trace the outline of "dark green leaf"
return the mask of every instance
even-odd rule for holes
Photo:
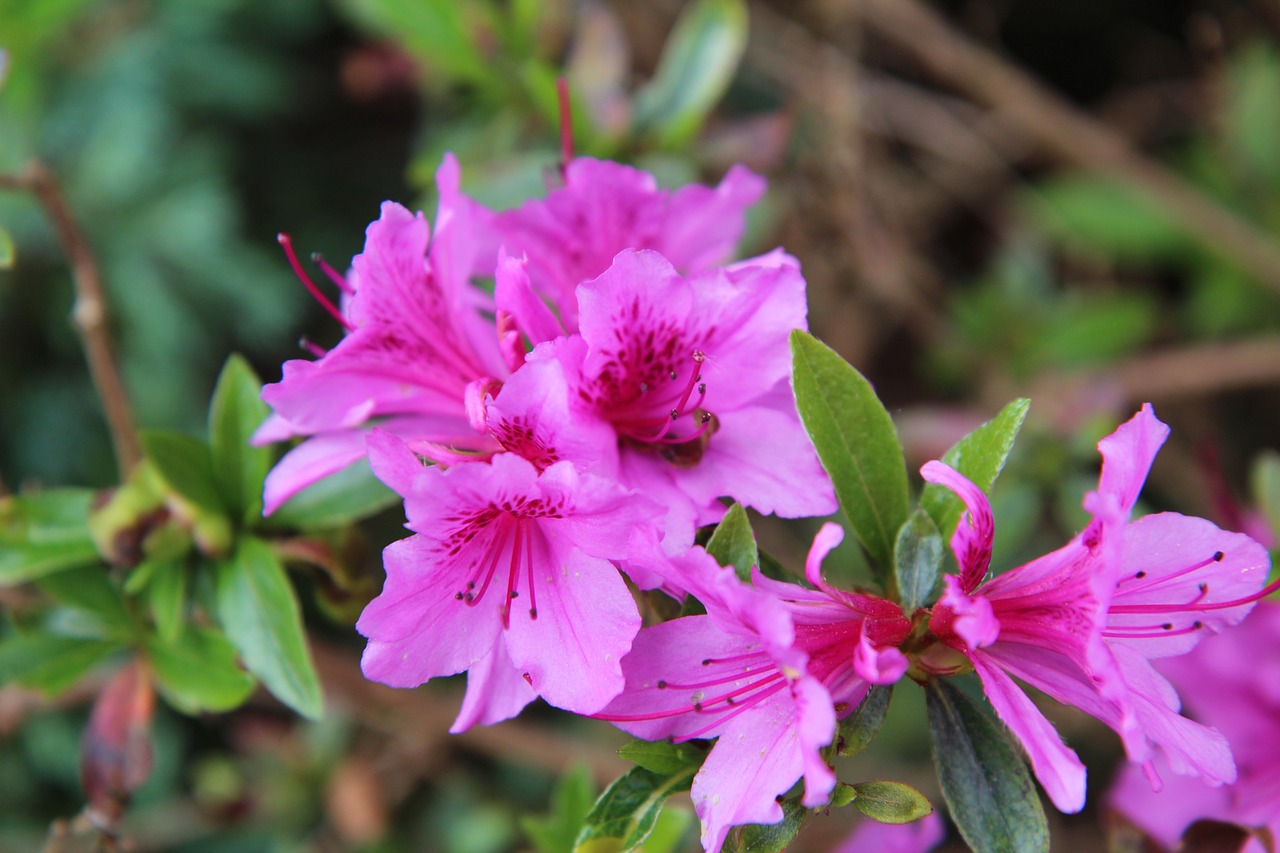
[[[856,710],[838,723],[837,736],[837,754],[841,756],[853,756],[865,749],[879,732],[886,718],[893,690],[893,685],[873,685]]]
[[[36,581],[37,586],[48,596],[59,603],[82,612],[101,627],[102,639],[117,639],[127,641],[133,636],[135,626],[126,608],[120,588],[113,583],[105,569],[100,566],[87,566],[52,574]]]
[[[748,23],[744,0],[696,0],[686,6],[665,46],[653,78],[636,92],[634,122],[637,135],[651,137],[659,146],[672,148],[687,145],[694,137],[710,111],[728,88],[746,46]]]
[[[255,680],[238,666],[236,649],[221,633],[208,629],[190,626],[173,642],[154,637],[147,640],[147,655],[155,673],[161,691],[173,706],[187,713],[227,711],[239,706],[254,688]]]
[[[218,617],[228,637],[240,651],[246,666],[278,698],[308,718],[318,718],[322,711],[322,697],[319,683],[308,649],[297,598],[283,566],[267,544],[257,537],[241,536],[236,553],[216,567],[216,605]]]
[[[266,447],[253,447],[248,443],[254,432],[268,416],[270,410],[260,398],[261,382],[244,359],[233,354],[224,366],[215,389],[210,409],[208,427],[214,478],[224,505],[235,515],[249,523],[261,517],[263,482],[272,463],[272,451]]]
[[[943,794],[955,822],[965,840],[976,853],[1048,853],[1049,837],[1043,809],[1025,764],[999,726],[980,706],[947,680],[934,680],[927,686],[927,703],[933,755]]]
[[[1003,468],[1029,410],[1030,402],[1027,398],[1019,398],[1006,405],[998,415],[963,438],[943,456],[942,461],[969,479],[984,492],[989,492]],[[921,505],[930,515],[944,539],[949,540],[963,511],[963,503],[948,488],[927,482],[921,497]]]
[[[266,521],[271,527],[286,528],[315,529],[340,526],[354,522],[371,515],[397,502],[400,498],[376,478],[367,460],[362,459],[300,492],[284,504]]]
[[[740,504],[734,503],[716,528],[706,546],[706,550],[721,566],[733,566],[741,580],[750,582],[752,569],[759,564],[759,555],[755,536],[745,510]]]
[[[72,685],[96,666],[123,647],[115,641],[62,636],[43,632],[33,632],[6,637],[0,644],[0,684],[15,682],[40,690],[49,695],[56,695]]]
[[[784,814],[783,818],[779,823],[770,825],[747,825],[737,828],[730,833],[725,849],[731,853],[781,853],[798,834],[810,811],[791,799],[781,802]]]
[[[673,794],[688,790],[697,771],[697,766],[690,766],[673,775],[656,774],[641,767],[634,768],[610,785],[597,801],[589,814],[574,847],[575,853],[624,853],[635,850],[648,838],[654,827],[665,800]]]
[[[867,380],[835,352],[802,330],[791,333],[794,387],[798,410],[823,464],[833,480],[836,493],[858,539],[879,564],[880,580],[885,581],[891,566],[895,537],[910,513],[905,463],[892,421]]]
[[[918,507],[899,531],[895,545],[894,568],[899,601],[904,611],[909,615],[929,601],[937,584],[943,555],[943,542],[940,534],[929,514]]]
[[[184,434],[167,431],[149,430],[141,432],[139,436],[145,454],[167,486],[197,506],[212,512],[221,512],[224,508],[215,482],[209,446],[199,440]]]
[[[914,788],[903,783],[892,781],[871,781],[854,784],[856,794],[852,804],[867,817],[880,823],[903,824],[918,820],[933,812],[933,808],[926,797]]]
[[[651,741],[635,740],[621,747],[617,752],[621,757],[659,775],[671,775],[681,772],[689,767],[700,767],[707,753],[692,746],[684,744],[678,745],[665,741]]]
[[[87,489],[57,489],[0,499],[0,586],[13,585],[72,568],[98,562],[98,554],[88,528],[88,515],[94,493]]]
[[[595,800],[595,791],[590,772],[586,767],[580,766],[563,775],[552,794],[551,812],[546,818],[524,817],[519,821],[539,853],[561,853],[573,849],[573,845]]]

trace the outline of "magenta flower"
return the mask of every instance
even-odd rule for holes
[[[794,260],[780,252],[687,279],[656,251],[622,251],[607,272],[578,288],[581,334],[536,347],[529,362],[553,357],[562,363],[583,421],[600,420],[614,431],[620,481],[667,506],[667,548],[675,554],[692,545],[694,527],[718,521],[725,509],[718,499],[725,495],[760,511],[790,517],[822,515],[836,510],[832,488],[799,421],[790,387],[788,334],[806,325],[805,285]]]
[[[862,821],[848,839],[844,841],[834,853],[928,853],[938,847],[945,839],[945,827],[939,814],[935,811],[921,819],[905,824],[886,824],[868,820]]]
[[[578,309],[575,291],[578,285],[603,273],[623,249],[655,249],[684,274],[697,274],[727,260],[744,231],[745,211],[764,191],[764,180],[739,165],[732,168],[717,188],[691,184],[674,191],[659,189],[651,175],[626,165],[588,158],[570,160],[564,171],[565,186],[550,193],[545,200],[530,200],[517,209],[495,215],[494,223],[499,239],[511,253],[528,255],[534,289],[557,305],[567,333],[577,330]]]
[[[611,481],[581,473],[568,461],[552,462],[543,470],[515,453],[497,453],[489,461],[428,468],[398,438],[376,430],[369,437],[370,459],[378,476],[404,498],[412,537],[389,545],[383,554],[387,575],[384,589],[363,611],[356,628],[369,640],[361,665],[367,678],[398,687],[416,686],[438,676],[469,671],[467,693],[454,732],[512,717],[538,694],[557,707],[584,714],[601,710],[624,687],[620,664],[641,624],[637,608],[613,561],[634,557],[633,541],[653,526],[661,508]]]
[[[719,850],[731,826],[749,823],[776,823],[784,815],[776,800],[803,776],[805,782],[804,805],[817,806],[827,802],[837,779],[819,752],[834,738],[837,719],[854,711],[872,683],[892,683],[906,671],[907,660],[897,647],[907,636],[910,625],[897,604],[871,596],[834,590],[820,578],[820,561],[844,535],[838,526],[827,524],[816,537],[805,568],[816,591],[770,580],[756,572],[753,586],[741,583],[731,569],[722,569],[698,547],[673,561],[683,575],[677,584],[694,590],[707,609],[707,615],[685,617],[643,629],[623,664],[626,689],[597,716],[643,739],[719,738],[693,782],[692,797],[703,824],[702,843],[707,851]]]
[[[475,414],[491,386],[514,369],[492,318],[493,301],[470,283],[474,274],[494,275],[492,260],[486,270],[478,254],[486,212],[459,194],[457,161],[447,155],[437,174],[440,201],[433,235],[425,219],[392,202],[383,203],[381,217],[368,227],[364,251],[354,259],[348,281],[332,276],[350,292],[339,318],[349,331],[342,341],[315,360],[286,361],[281,382],[265,386],[262,397],[276,412],[254,438],[260,444],[303,435],[309,438],[286,455],[268,477],[264,496],[265,512],[270,513],[293,494],[364,456],[364,433],[373,424],[402,438],[475,451],[499,449],[476,423]],[[499,274],[517,275],[520,270],[507,267]]]
[[[1222,731],[1234,748],[1239,776],[1234,784],[1210,789],[1196,779],[1171,779],[1164,789],[1156,793],[1134,768],[1124,768],[1108,795],[1109,804],[1169,849],[1174,849],[1183,832],[1195,820],[1212,819],[1256,829],[1265,827],[1274,837],[1280,838],[1280,691],[1280,604],[1264,602],[1237,628],[1204,642],[1188,655],[1159,662],[1158,669],[1187,696],[1187,704],[1197,717]],[[1263,853],[1263,845],[1255,839],[1244,848],[1244,853]]]
[[[945,592],[931,613],[930,630],[942,643],[965,656],[958,661],[925,655],[921,662],[937,674],[951,674],[965,658],[974,668],[995,711],[1024,745],[1034,771],[1055,805],[1065,812],[1079,811],[1085,798],[1085,768],[1013,679],[1017,678],[1100,719],[1121,736],[1129,759],[1144,765],[1153,784],[1160,784],[1151,760],[1158,746],[1176,773],[1198,775],[1213,785],[1232,781],[1236,772],[1225,740],[1217,731],[1180,716],[1177,694],[1147,659],[1185,653],[1203,637],[1242,620],[1258,598],[1270,565],[1266,550],[1245,535],[1225,532],[1205,520],[1166,512],[1129,522],[1130,512],[1168,428],[1146,407],[1098,445],[1104,461],[1098,490],[1086,496],[1085,506],[1095,517],[1085,530],[1060,549],[982,584],[988,568],[993,528],[988,500],[974,484],[940,462],[929,462],[921,471],[926,480],[951,487],[969,510],[951,539],[961,572],[946,578]]]

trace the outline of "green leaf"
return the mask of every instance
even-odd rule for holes
[[[49,575],[36,581],[37,586],[48,596],[62,605],[81,611],[101,627],[102,638],[128,641],[134,636],[135,625],[126,607],[121,590],[113,583],[105,569],[100,566],[86,566]]]
[[[742,581],[750,582],[752,569],[759,564],[759,554],[755,537],[745,510],[740,504],[734,503],[716,528],[706,546],[707,552],[722,566],[732,566]]]
[[[208,427],[214,478],[224,505],[248,523],[261,517],[263,484],[272,462],[272,451],[266,447],[254,447],[249,444],[252,435],[270,413],[267,405],[260,399],[261,383],[246,361],[238,355],[231,355],[224,365],[211,402]]]
[[[0,642],[0,684],[16,682],[41,691],[48,695],[57,695],[75,683],[92,669],[123,647],[116,641],[61,636],[41,631],[10,636]]]
[[[346,4],[356,17],[406,48],[427,67],[436,68],[463,81],[491,85],[496,81],[490,65],[480,54],[463,14],[472,4],[459,4],[453,0],[415,0],[409,3],[398,0],[347,0]]]
[[[670,807],[662,809],[650,835],[639,849],[639,853],[675,853],[678,849],[688,849],[681,845],[689,827],[695,823],[695,817],[691,812],[682,808]]]
[[[1275,155],[1276,140],[1280,138],[1280,63],[1280,55],[1274,45],[1260,39],[1238,52],[1231,61],[1225,119],[1228,143],[1239,156],[1230,159],[1238,166],[1246,166],[1245,176],[1262,175],[1274,189],[1280,188],[1280,166]]]
[[[736,828],[730,834],[724,849],[730,853],[780,853],[794,840],[808,817],[809,811],[794,800],[786,800],[781,803],[784,815],[780,823],[769,825],[747,825]]]
[[[894,568],[899,601],[905,613],[909,615],[929,601],[938,582],[943,553],[943,541],[935,524],[927,512],[917,507],[900,530],[895,543]]]
[[[656,774],[641,767],[633,768],[608,787],[591,810],[573,848],[576,853],[626,853],[637,849],[651,834],[666,799],[673,794],[688,790],[697,771],[697,766],[691,766],[671,775]]]
[[[667,41],[653,78],[638,90],[635,98],[634,127],[637,135],[651,137],[660,147],[679,148],[691,142],[709,113],[728,88],[746,46],[748,25],[746,5],[742,0],[696,0],[686,6]]]
[[[668,741],[651,741],[635,740],[621,747],[617,752],[621,757],[659,775],[671,775],[681,772],[689,767],[699,768],[707,755],[706,751],[686,744],[675,745]]]
[[[595,800],[595,790],[589,769],[584,766],[579,766],[563,775],[552,794],[551,813],[545,818],[525,816],[520,819],[521,826],[533,842],[538,853],[560,853],[573,849],[573,845]]]
[[[90,489],[56,489],[0,499],[0,586],[14,585],[65,570],[99,562],[98,553],[89,531],[88,516],[94,495]]]
[[[997,723],[975,702],[947,680],[936,679],[927,685],[927,703],[933,755],[943,794],[953,818],[965,840],[976,853],[1048,853],[1049,835],[1042,806],[1025,764]]]
[[[1255,460],[1250,472],[1251,490],[1255,503],[1262,512],[1273,534],[1280,537],[1280,454],[1272,450],[1262,452]]]
[[[187,435],[170,431],[146,430],[139,434],[145,456],[149,459],[167,486],[197,506],[213,512],[222,512],[224,508],[214,477],[212,459],[209,446],[197,439]]]
[[[174,641],[163,640],[158,637],[147,638],[146,652],[157,678],[158,687],[173,706],[188,713],[229,711],[243,703],[255,686],[255,680],[238,666],[236,649],[220,632],[188,625],[186,630]]]
[[[883,582],[892,563],[894,541],[910,510],[904,458],[892,421],[867,380],[835,352],[801,329],[791,333],[794,393],[801,418],[825,468],[831,476],[837,496],[860,542],[879,564],[880,578]]]
[[[1189,241],[1196,239],[1196,234],[1188,232],[1139,189],[1119,179],[1095,174],[1076,174],[1062,176],[1043,182],[1027,192],[1021,206],[1028,216],[1046,232],[1064,242],[1105,256],[1140,261],[1176,259],[1185,255]]]
[[[838,722],[837,733],[837,756],[854,756],[867,747],[879,732],[885,720],[893,690],[893,685],[873,685],[854,712]]]
[[[322,714],[322,696],[318,679],[308,649],[298,601],[283,566],[266,543],[254,536],[242,536],[235,553],[216,567],[215,593],[218,618],[227,635],[239,650],[248,669],[278,698],[304,716],[314,719]]]
[[[150,582],[146,587],[147,598],[159,637],[166,642],[174,642],[182,632],[186,610],[187,582],[187,572],[183,561],[166,561],[157,567]]]
[[[10,269],[14,266],[16,258],[16,250],[11,236],[6,229],[0,227],[0,270],[6,270]]]
[[[1004,466],[1029,411],[1030,401],[1026,398],[1019,398],[1006,405],[996,417],[985,423],[963,438],[944,455],[941,461],[965,476],[984,492],[989,492]],[[944,539],[949,540],[964,509],[962,501],[948,489],[936,484],[926,483],[921,498],[921,505],[930,515]]]
[[[914,788],[903,783],[892,781],[871,781],[854,784],[856,794],[852,804],[867,817],[880,823],[901,824],[912,822],[931,814],[934,809],[926,797]]]
[[[362,459],[305,489],[289,500],[267,519],[267,525],[277,528],[315,529],[340,526],[360,520],[396,503],[400,498],[376,478],[367,460]]]

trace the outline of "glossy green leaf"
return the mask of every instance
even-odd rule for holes
[[[731,832],[725,845],[725,850],[731,853],[782,853],[798,834],[808,817],[809,811],[794,800],[786,800],[781,803],[784,815],[780,823],[768,825],[747,825],[736,828]]]
[[[700,767],[708,752],[688,744],[674,744],[668,741],[651,741],[635,740],[618,749],[619,756],[659,775],[670,775],[682,772],[689,767]]]
[[[242,704],[254,688],[256,681],[239,666],[236,648],[218,631],[193,626],[188,626],[173,642],[154,637],[148,639],[146,651],[162,693],[173,706],[187,713],[228,711]]]
[[[893,685],[873,685],[855,711],[840,721],[837,728],[836,753],[841,756],[854,756],[867,747],[879,732],[886,718],[893,690]]]
[[[682,12],[666,44],[653,78],[637,91],[635,99],[634,128],[637,135],[651,137],[659,146],[673,148],[687,145],[694,137],[709,113],[728,88],[746,46],[748,23],[746,4],[741,0],[693,0]]]
[[[1262,512],[1273,534],[1280,538],[1280,453],[1269,449],[1261,453],[1255,460],[1250,471],[1251,487],[1254,502]]]
[[[538,853],[562,853],[573,848],[574,843],[596,798],[595,789],[589,770],[582,765],[563,775],[552,794],[550,814],[543,818],[526,816],[521,819],[521,826],[533,842]]]
[[[647,839],[653,830],[666,799],[673,794],[688,790],[697,771],[697,766],[689,766],[672,775],[657,774],[640,767],[633,768],[608,787],[591,810],[573,848],[576,853],[624,853],[635,850]]]
[[[879,564],[880,580],[888,580],[895,539],[909,512],[908,488],[904,459],[892,420],[867,380],[835,352],[805,332],[798,330],[791,333],[794,390],[799,414],[825,468],[831,476],[839,500],[859,541]]]
[[[1019,398],[1006,405],[997,416],[968,434],[944,454],[942,461],[968,478],[984,492],[989,492],[1004,466],[1029,411],[1030,401],[1026,398]],[[949,540],[964,509],[963,504],[949,489],[936,484],[926,483],[921,498],[921,506],[927,511],[945,540]]]
[[[100,627],[100,634],[103,639],[129,640],[135,632],[135,625],[126,607],[121,590],[110,578],[106,570],[100,566],[86,566],[49,575],[36,581],[37,586],[47,595],[58,603],[79,611]],[[83,620],[78,620],[78,624],[84,625]]]
[[[248,522],[256,521],[261,517],[263,484],[272,462],[272,451],[266,447],[252,447],[249,442],[254,432],[268,416],[270,408],[260,399],[261,382],[244,359],[238,355],[232,355],[224,365],[211,402],[208,427],[214,478],[223,503],[232,513]]]
[[[215,592],[217,616],[228,637],[240,652],[247,668],[279,699],[306,717],[318,718],[322,711],[322,693],[307,644],[298,601],[284,567],[266,543],[254,536],[242,536],[235,553],[216,567]]]
[[[208,445],[197,439],[187,435],[169,431],[149,430],[140,432],[139,437],[145,454],[167,486],[194,504],[208,511],[221,512],[224,508],[214,476],[211,453]]]
[[[741,580],[748,582],[751,580],[752,569],[759,564],[759,554],[755,536],[745,510],[740,504],[734,503],[716,528],[706,546],[707,552],[722,566],[732,566]]]
[[[0,499],[0,586],[14,585],[65,570],[98,562],[98,553],[89,531],[88,516],[94,493],[87,489],[56,489]]]
[[[1024,762],[1001,727],[976,702],[944,678],[929,682],[926,693],[933,756],[944,797],[952,816],[966,842],[977,853],[1048,853],[1049,835],[1042,805]]]
[[[270,527],[285,528],[315,529],[340,526],[360,520],[396,503],[400,498],[376,478],[367,460],[362,459],[300,492],[284,504],[266,520]]]
[[[6,270],[10,269],[14,266],[16,257],[16,250],[11,236],[6,229],[0,227],[0,270]],[[2,81],[2,76],[0,76],[0,81]]]
[[[926,797],[914,788],[901,782],[889,781],[870,781],[854,784],[855,795],[853,805],[867,817],[880,823],[897,824],[909,823],[931,814],[934,809]]]
[[[918,608],[928,603],[938,582],[944,550],[943,540],[929,513],[918,507],[899,531],[895,545],[894,558],[894,568],[898,599],[905,613],[910,615]]]
[[[10,636],[0,642],[0,684],[15,682],[41,691],[49,695],[57,695],[75,683],[95,667],[122,648],[121,644],[116,641],[62,636],[41,631]]]

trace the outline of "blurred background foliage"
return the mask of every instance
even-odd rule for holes
[[[1147,492],[1151,506],[1201,514],[1275,544],[1280,488],[1280,9],[1273,0],[1057,4],[1049,0],[949,0],[920,26],[912,0],[650,3],[554,0],[0,0],[0,173],[14,174],[38,156],[57,174],[103,270],[124,377],[139,425],[200,432],[219,365],[237,350],[270,382],[302,336],[327,346],[341,333],[293,278],[273,238],[279,230],[340,266],[361,247],[363,229],[386,197],[432,209],[432,174],[445,150],[460,156],[466,191],[500,207],[543,190],[558,158],[556,76],[569,79],[577,152],[639,163],[666,184],[715,179],[741,161],[769,177],[771,192],[753,213],[744,255],[783,244],[801,260],[810,286],[812,328],[877,383],[916,465],[936,455],[1016,395],[1032,397],[1032,419],[995,497],[1000,567],[1057,545],[1080,525],[1079,497],[1096,475],[1095,440],[1148,399],[1175,429]],[[459,684],[400,694],[360,680],[354,632],[307,605],[330,710],[321,723],[300,723],[263,694],[232,716],[193,718],[162,709],[155,721],[156,765],[124,825],[137,850],[247,851],[412,850],[473,853],[555,848],[555,819],[628,766],[615,757],[618,732],[536,710],[514,723],[452,739],[445,735]],[[74,296],[65,258],[34,199],[0,192],[0,479],[9,491],[115,482],[109,437],[69,317]],[[98,681],[91,678],[54,702],[13,686],[0,689],[0,850],[38,850],[52,821],[79,811],[78,743]],[[863,778],[898,777],[937,794],[920,742],[920,691],[901,690],[884,736],[859,760]],[[1070,850],[1100,850],[1100,801],[1115,743],[1080,719],[1063,713],[1057,721],[1091,766],[1091,809],[1055,825]],[[762,542],[793,567],[803,556],[804,534],[762,521]],[[842,813],[817,821],[795,849],[828,850],[850,825]],[[696,834],[675,818],[646,850],[689,850]],[[399,533],[392,511],[365,527],[369,555]]]

